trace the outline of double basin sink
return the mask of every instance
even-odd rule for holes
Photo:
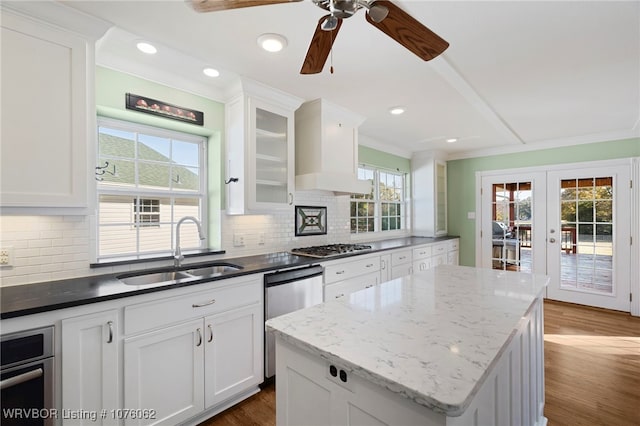
[[[175,268],[163,270],[157,270],[153,272],[134,274],[126,274],[117,277],[123,284],[136,286],[156,284],[175,281],[183,279],[192,278],[214,277],[227,273],[237,271],[244,268],[241,266],[223,262],[217,262],[204,266],[194,267],[184,266],[178,269]]]

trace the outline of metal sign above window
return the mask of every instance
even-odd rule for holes
[[[189,123],[203,126],[204,122],[204,112],[193,110],[134,94],[126,93],[125,96],[127,109],[133,110]]]

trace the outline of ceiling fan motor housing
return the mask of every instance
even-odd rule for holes
[[[317,6],[330,12],[333,17],[340,18],[346,18],[350,17],[356,13],[362,6],[357,0],[312,0]]]

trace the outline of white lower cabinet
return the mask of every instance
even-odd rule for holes
[[[108,414],[119,407],[119,376],[118,372],[119,346],[118,310],[109,310],[102,312],[72,317],[61,321],[61,331],[63,352],[62,359],[62,406],[70,412],[78,412],[83,411],[101,413],[104,409]],[[101,425],[118,424],[117,420],[109,416],[103,419],[99,415],[92,424]],[[87,419],[63,418],[63,424],[68,425],[82,425]]]
[[[263,328],[262,324],[263,312],[262,305],[255,305],[205,318],[205,368],[205,408],[211,407],[241,392],[249,387],[261,383],[263,379],[262,355]]]
[[[380,283],[380,277],[379,272],[374,272],[344,281],[333,283],[325,286],[325,301],[343,298],[354,292],[375,286]]]
[[[155,415],[155,419],[143,418],[125,420],[126,425],[174,425],[215,407],[229,402],[254,388],[263,381],[263,349],[264,329],[262,296],[263,292],[262,274],[259,279],[238,278],[219,288],[142,303],[125,307],[124,316],[130,334],[124,341],[124,404],[125,408],[142,411],[151,410]]]
[[[149,410],[151,419],[137,418],[127,418],[124,424],[131,425],[153,424],[162,425],[174,425],[195,415],[204,410],[204,350],[203,320],[199,319],[133,337],[124,340],[124,405],[127,409],[138,410]]]
[[[393,279],[413,274],[412,255],[412,249],[403,249],[401,250],[393,251],[391,254],[391,279]]]

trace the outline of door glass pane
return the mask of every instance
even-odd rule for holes
[[[256,180],[256,201],[267,203],[288,203],[288,173],[287,164],[288,160],[287,137],[287,117],[282,116],[256,107],[256,162],[255,166]]]
[[[561,280],[560,285],[561,289],[613,294],[612,268],[613,262],[613,177],[595,177],[593,178],[569,179],[561,181],[560,197],[561,205]]]
[[[498,269],[528,272],[532,272],[532,225],[533,221],[532,212],[532,182],[512,182],[493,185],[492,204],[493,209],[492,236],[492,268]]]

